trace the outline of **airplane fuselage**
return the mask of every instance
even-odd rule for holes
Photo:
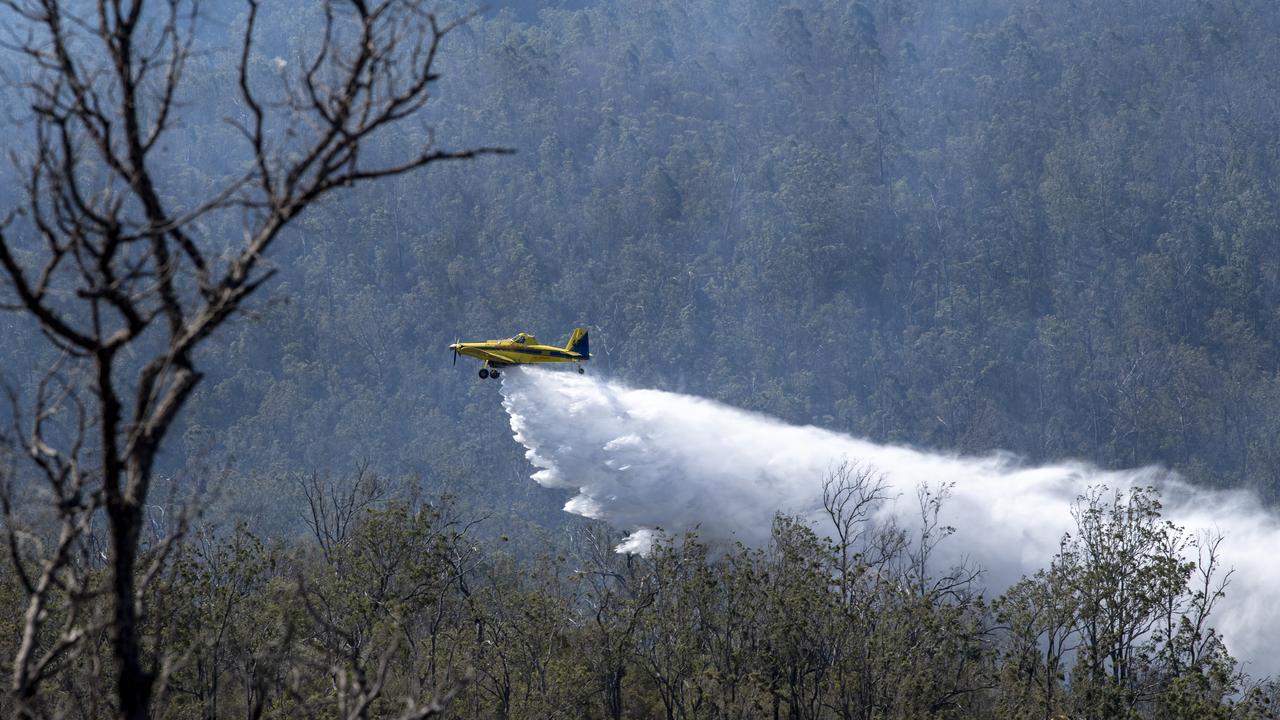
[[[539,343],[535,337],[526,333],[519,333],[511,338],[478,342],[457,342],[449,346],[456,356],[462,355],[480,360],[485,364],[480,373],[481,378],[499,376],[498,369],[514,365],[570,362],[578,364],[578,372],[583,372],[581,363],[590,359],[587,328],[575,328],[564,348]]]
[[[482,360],[492,366],[502,366],[537,363],[578,362],[588,359],[581,354],[552,346],[537,344],[519,344],[506,340],[480,342],[458,343],[456,349],[459,354]]]

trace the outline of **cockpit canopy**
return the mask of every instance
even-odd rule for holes
[[[529,334],[521,332],[509,339],[510,342],[532,345],[537,344],[537,341],[535,337]]]

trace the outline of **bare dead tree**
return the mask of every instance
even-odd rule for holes
[[[29,599],[24,638],[41,636],[48,615],[42,611],[58,593],[74,602],[80,587],[65,579],[96,510],[105,514],[108,617],[117,718],[147,718],[161,665],[158,654],[143,649],[140,633],[148,569],[139,567],[139,549],[155,461],[174,422],[201,380],[194,353],[275,274],[264,259],[292,220],[337,189],[410,172],[437,162],[509,152],[501,148],[439,149],[429,131],[391,162],[370,162],[368,147],[414,119],[431,98],[440,43],[458,23],[442,23],[418,0],[324,0],[320,6],[323,26],[297,69],[264,83],[253,71],[259,2],[247,0],[247,16],[236,51],[238,69],[234,102],[244,109],[238,127],[247,160],[243,174],[207,195],[180,205],[170,199],[157,172],[157,157],[183,109],[181,103],[201,19],[194,0],[104,0],[75,4],[52,0],[0,0],[0,40],[21,68],[9,81],[31,110],[19,126],[28,134],[11,154],[24,183],[25,199],[0,223],[0,307],[26,315],[84,379],[83,385],[53,387],[33,404],[34,427],[23,434],[23,454],[38,468],[61,520],[59,539],[31,570],[12,531],[9,544]],[[92,628],[90,619],[70,612],[53,645],[23,641],[13,664],[12,688],[22,714],[38,714],[32,702],[50,673]],[[240,223],[241,239],[212,238],[202,229]],[[47,430],[60,412],[71,429],[53,443]]]
[[[851,601],[854,565],[875,562],[863,553],[852,552],[855,547],[872,547],[869,534],[877,532],[871,521],[874,513],[889,496],[886,477],[872,467],[845,460],[831,470],[823,480],[823,506],[834,527],[838,551],[842,600],[847,606]]]
[[[357,469],[355,476],[349,481],[327,479],[316,472],[298,478],[297,482],[307,500],[308,508],[304,520],[320,547],[326,561],[331,561],[334,547],[344,541],[358,519],[361,512],[379,501],[385,496],[387,489],[380,478],[369,470],[369,464],[366,459]]]
[[[1221,546],[1225,537],[1219,530],[1198,532],[1193,543],[1197,554],[1189,589],[1190,597],[1185,615],[1190,632],[1186,633],[1186,641],[1182,650],[1185,656],[1183,660],[1186,666],[1193,667],[1201,663],[1206,656],[1221,648],[1221,636],[1208,625],[1209,618],[1220,600],[1226,596],[1226,591],[1235,573],[1234,568],[1227,568],[1224,572]],[[1172,623],[1169,624],[1167,637],[1172,637]]]
[[[973,591],[983,572],[965,557],[936,576],[931,566],[934,551],[939,544],[955,533],[955,527],[941,523],[942,508],[951,495],[953,483],[941,483],[934,487],[925,482],[917,486],[916,492],[919,511],[919,524],[915,531],[915,536],[906,548],[907,567],[903,580],[921,598],[934,602],[946,600],[963,605],[972,599]]]
[[[18,581],[28,600],[17,650],[13,659],[13,685],[15,708],[19,714],[31,714],[39,705],[35,690],[76,652],[85,636],[100,632],[105,626],[104,618],[94,615],[86,600],[96,593],[89,571],[93,563],[89,529],[101,497],[87,488],[91,478],[76,461],[87,433],[88,413],[74,391],[74,382],[65,376],[62,359],[43,375],[35,391],[34,412],[26,422],[16,394],[9,392],[14,424],[5,441],[21,450],[42,475],[53,517],[23,511],[18,507],[25,490],[12,464],[5,468],[0,487],[0,498],[8,555]],[[74,418],[73,427],[60,437],[70,442],[68,449],[56,450],[49,435],[56,432],[53,419],[66,411]],[[43,637],[54,618],[59,618],[51,643]],[[52,532],[41,532],[37,525],[48,523]]]

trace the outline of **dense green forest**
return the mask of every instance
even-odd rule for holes
[[[647,558],[619,555],[611,549],[619,537],[599,526],[585,527],[552,552],[516,560],[508,551],[508,537],[477,546],[473,527],[446,505],[416,501],[366,504],[380,494],[375,477],[342,488],[337,505],[359,513],[350,526],[337,515],[312,523],[311,541],[288,546],[266,543],[242,528],[215,540],[202,535],[186,545],[150,603],[148,638],[183,652],[170,658],[154,717],[423,718],[438,701],[456,718],[925,718],[1256,719],[1273,717],[1278,690],[1244,678],[1208,623],[1218,594],[1200,584],[1208,565],[1182,562],[1182,534],[1161,522],[1156,494],[1090,495],[1077,503],[1078,534],[1045,569],[991,603],[970,569],[930,570],[929,549],[946,537],[936,526],[920,546],[907,538],[921,529],[878,532],[856,508],[873,488],[846,475],[831,517],[843,530],[828,540],[794,518],[778,517],[768,547],[715,553],[692,537],[661,545]],[[98,669],[107,663],[105,642],[90,643],[81,662],[62,672],[43,709],[71,708],[73,716],[103,715]]]
[[[392,163],[431,134],[442,148],[500,146],[516,153],[436,165],[327,194],[295,218],[264,259],[276,273],[240,316],[192,354],[203,375],[158,454],[144,549],[163,578],[146,598],[146,653],[156,659],[156,717],[425,717],[436,700],[454,717],[1139,718],[1268,717],[1271,685],[1243,676],[1207,621],[1224,569],[1184,563],[1193,538],[1161,523],[1155,495],[1082,497],[1076,534],[1042,572],[1005,592],[964,571],[928,566],[921,550],[945,528],[866,528],[855,542],[780,516],[768,548],[705,548],[695,537],[661,546],[649,559],[612,554],[620,532],[561,513],[564,495],[536,487],[493,384],[450,362],[449,342],[530,332],[561,343],[576,324],[592,328],[591,372],[882,441],[973,455],[1007,450],[1032,462],[1075,458],[1111,468],[1161,464],[1202,485],[1252,489],[1267,503],[1280,497],[1280,187],[1280,5],[1262,0],[864,0],[625,2],[502,3],[469,19],[444,38],[421,122],[393,126],[361,147],[363,161]],[[242,134],[255,110],[238,95],[239,35],[250,9],[231,2],[202,9],[174,126],[151,158],[163,201],[179,208],[214,192],[253,163]],[[112,655],[102,606],[86,621],[71,610],[103,593],[105,544],[89,545],[77,578],[49,608],[43,637],[22,635],[33,579],[7,569],[0,596],[10,628],[0,648],[75,646],[74,662],[53,666],[43,701],[4,711],[116,717],[102,690]],[[268,84],[302,67],[319,45],[325,5],[261,7],[245,82]],[[7,428],[61,354],[27,313],[0,313],[0,378],[14,395],[0,414]],[[250,223],[232,213],[200,221],[201,242],[232,250]],[[24,151],[20,57],[4,60],[15,157]],[[6,489],[26,484],[26,449],[1,456]],[[39,254],[43,235],[15,218],[21,260]],[[6,167],[0,200],[22,198],[21,172]],[[1134,541],[1122,551],[1088,543],[1090,529]],[[201,508],[191,522],[171,520],[185,500]],[[180,528],[187,540],[173,549],[161,538]],[[37,550],[12,543],[10,561]],[[467,10],[440,2],[442,18]]]
[[[209,375],[187,420],[185,457],[206,448],[248,475],[375,463],[381,471],[476,488],[475,466],[497,467],[483,493],[519,494],[526,464],[511,446],[491,389],[449,365],[448,342],[528,331],[561,340],[576,323],[593,327],[594,369],[631,382],[709,396],[746,408],[887,441],[968,453],[1008,450],[1036,459],[1081,458],[1114,467],[1161,463],[1204,483],[1277,492],[1277,308],[1280,274],[1274,239],[1277,210],[1277,11],[1272,3],[893,2],[599,4],[573,11],[547,9],[524,23],[505,11],[473,20],[445,54],[437,132],[451,143],[501,142],[520,150],[516,156],[450,167],[361,189],[303,220],[297,239],[272,258],[282,273],[260,323],[244,323],[208,354]],[[214,167],[221,144],[192,129],[191,167]]]

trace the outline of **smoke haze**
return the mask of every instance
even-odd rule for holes
[[[1013,456],[957,457],[874,443],[811,426],[795,426],[698,397],[634,388],[588,376],[541,370],[515,369],[504,374],[503,395],[516,440],[525,446],[539,484],[578,492],[565,504],[565,511],[605,521],[630,533],[618,551],[644,552],[659,529],[674,536],[693,529],[708,543],[740,541],[753,547],[766,544],[777,511],[809,518],[820,533],[830,529],[822,509],[822,478],[845,461],[868,465],[885,474],[891,498],[882,512],[894,514],[908,530],[919,522],[916,488],[953,485],[941,519],[957,531],[938,548],[939,566],[969,559],[985,571],[984,583],[992,595],[1001,592],[1020,577],[1047,566],[1072,523],[1071,503],[1092,485],[1118,489],[1155,485],[1161,490],[1165,517],[1189,531],[1214,530],[1224,534],[1225,567],[1238,569],[1213,620],[1233,652],[1253,674],[1274,673],[1280,665],[1266,640],[1280,632],[1280,614],[1274,604],[1280,585],[1268,552],[1280,544],[1280,527],[1249,493],[1197,489],[1158,467],[1109,472],[1078,462],[1026,468]]]

